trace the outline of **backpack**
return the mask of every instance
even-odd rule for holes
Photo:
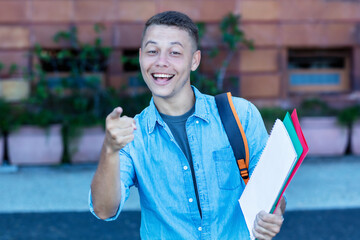
[[[248,169],[249,163],[249,152],[247,140],[242,126],[234,106],[231,93],[227,91],[227,93],[220,94],[215,96],[215,100],[221,120],[230,143],[232,149],[243,181],[247,184],[249,177],[249,173]]]

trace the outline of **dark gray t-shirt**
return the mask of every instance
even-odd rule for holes
[[[201,216],[201,211],[198,193],[196,181],[193,164],[191,152],[187,136],[186,129],[186,122],[189,117],[194,113],[195,109],[195,104],[189,111],[182,115],[178,116],[171,116],[160,113],[161,116],[170,129],[176,141],[176,142],[179,146],[187,159],[188,160],[192,175],[197,201],[198,206],[200,214]]]

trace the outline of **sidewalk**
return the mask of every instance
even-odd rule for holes
[[[35,167],[20,167],[17,172],[9,173],[0,171],[0,213],[31,212],[49,212],[88,211],[87,201],[89,188],[92,177],[96,169],[96,165],[80,165],[75,166]],[[360,178],[360,157],[352,157],[332,158],[306,158],[290,185],[286,193],[288,201],[287,211],[300,210],[334,209],[353,208],[360,208],[360,190],[359,186]],[[139,200],[136,188],[132,188],[129,200],[125,203],[124,210],[140,210]]]

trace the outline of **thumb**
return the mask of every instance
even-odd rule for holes
[[[110,118],[114,119],[119,118],[123,111],[124,110],[120,107],[116,107],[109,115]]]

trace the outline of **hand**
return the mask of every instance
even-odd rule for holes
[[[121,149],[127,144],[133,141],[134,137],[133,133],[136,129],[135,120],[132,118],[125,116],[121,117],[121,114],[123,111],[121,107],[117,107],[107,116],[106,121],[106,132],[104,144],[106,149],[112,153],[117,153]]]
[[[285,210],[285,201],[283,197],[280,202],[280,204],[276,209],[274,213],[275,214],[270,214],[263,211],[257,214],[254,225],[253,234],[257,240],[269,240],[276,236],[280,231],[284,219],[282,215]]]

